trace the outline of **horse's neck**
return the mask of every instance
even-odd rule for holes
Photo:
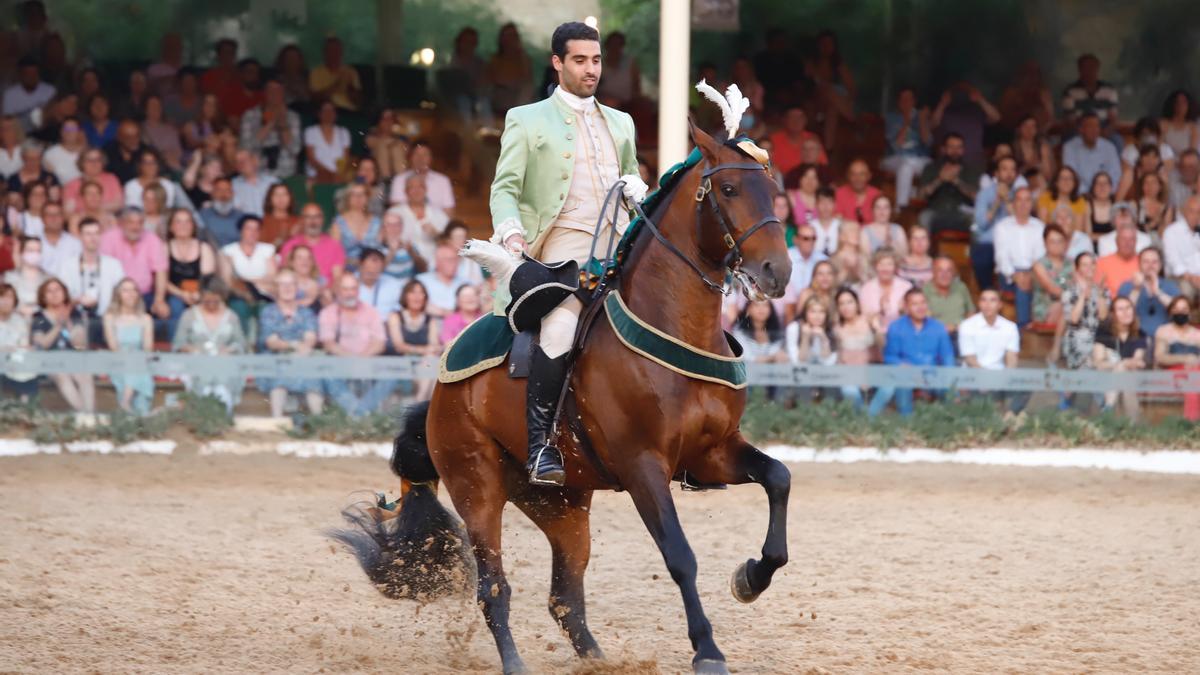
[[[630,310],[642,320],[661,331],[694,347],[721,354],[730,353],[721,324],[722,295],[708,288],[688,265],[655,239],[651,232],[642,232],[633,247],[622,275],[620,292]],[[674,202],[659,210],[657,224],[664,237],[675,245],[689,258],[701,266],[710,280],[716,282],[723,281],[720,271],[701,257],[696,240],[695,213],[689,198],[696,190],[682,185],[675,192],[675,198],[689,200],[684,208],[676,208]]]

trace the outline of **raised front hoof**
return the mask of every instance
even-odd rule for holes
[[[753,590],[749,576],[749,567],[753,562],[753,560],[748,560],[736,568],[731,579],[731,590],[734,597],[741,603],[752,603],[759,597],[760,593]]]
[[[729,675],[730,672],[726,664],[723,660],[709,659],[701,659],[693,661],[693,670],[696,675]]]

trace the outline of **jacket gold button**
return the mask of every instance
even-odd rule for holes
[[[562,156],[566,159],[570,159],[571,157],[571,153],[569,152],[565,152]]]
[[[565,198],[565,195],[562,193],[560,193],[559,198],[561,200]]]
[[[573,140],[573,135],[569,133],[567,134],[566,135],[566,139],[569,140]]]
[[[565,123],[569,125],[572,124],[573,124],[573,118],[567,117],[569,118],[565,118]]]
[[[562,177],[563,180],[565,180],[569,179],[569,174],[565,172],[563,172],[561,177]]]

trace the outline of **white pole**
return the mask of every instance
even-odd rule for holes
[[[660,172],[686,158],[689,148],[687,125],[690,66],[690,46],[691,14],[690,0],[661,0],[660,26],[659,87],[658,165]]]

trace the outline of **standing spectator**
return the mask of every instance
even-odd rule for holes
[[[843,288],[837,292],[835,303],[838,319],[834,333],[836,340],[838,364],[850,366],[867,366],[871,361],[880,331],[877,320],[873,323],[863,314],[857,294],[849,288]],[[852,401],[856,410],[861,410],[864,402],[862,392],[858,387],[846,385],[841,388],[842,399]]]
[[[236,156],[238,175],[233,178],[231,185],[233,192],[233,200],[235,208],[244,214],[261,217],[267,194],[271,188],[279,179],[269,173],[259,171],[259,156],[247,150],[238,150]]]
[[[207,70],[200,79],[201,89],[204,93],[219,98],[226,96],[229,91],[237,87],[240,79],[237,67],[238,43],[230,38],[222,38],[214,44],[215,58],[215,64]]]
[[[55,89],[52,85],[42,82],[37,62],[31,56],[18,61],[18,81],[3,91],[2,114],[16,117],[22,120],[22,126],[27,130],[33,130],[33,125],[28,119],[29,113],[48,104],[54,98]]]
[[[339,277],[345,266],[346,260],[345,251],[338,240],[323,232],[324,216],[319,205],[309,203],[301,209],[301,232],[286,243],[281,251],[282,257],[287,257],[294,247],[304,245],[311,250],[321,276],[331,284]]]
[[[124,203],[124,194],[121,182],[114,174],[105,170],[106,157],[102,151],[93,147],[83,151],[79,159],[80,176],[64,185],[63,192],[63,202],[69,212],[77,212],[80,208],[80,193],[85,182],[94,182],[102,189],[102,203],[105,210],[111,213],[121,208]]]
[[[284,183],[275,183],[268,189],[263,206],[264,215],[262,221],[262,240],[278,248],[287,240],[298,233],[300,221],[295,208],[295,200],[290,188]]]
[[[385,274],[401,282],[406,282],[428,266],[426,261],[417,250],[415,245],[408,237],[408,233],[402,216],[396,210],[388,210],[383,216],[380,239],[380,246],[385,256]]]
[[[223,163],[219,157],[199,152],[193,152],[180,183],[192,204],[199,208],[205,208],[211,200],[214,182],[224,175]]]
[[[1116,204],[1113,198],[1113,183],[1106,173],[1098,173],[1093,179],[1090,189],[1086,197],[1087,207],[1083,230],[1094,240],[1114,231],[1114,208]]]
[[[893,250],[884,248],[877,251],[872,255],[872,267],[875,273],[875,277],[862,284],[859,294],[864,312],[871,322],[878,320],[881,330],[886,331],[892,322],[899,318],[905,304],[904,298],[906,293],[913,288],[911,283],[896,276],[898,265],[898,258]]]
[[[118,260],[127,276],[133,279],[155,318],[166,320],[170,315],[170,309],[166,299],[166,293],[168,262],[165,245],[157,235],[145,230],[143,213],[135,207],[128,207],[119,214],[118,221],[119,227],[111,229],[101,235],[101,252]]]
[[[160,56],[159,60],[149,65],[146,70],[146,76],[150,91],[163,96],[174,89],[176,82],[177,75],[184,66],[183,57],[184,48],[182,35],[178,32],[172,31],[162,36],[160,43]]]
[[[210,278],[202,285],[200,302],[186,311],[180,321],[172,342],[174,351],[185,353],[205,354],[210,356],[240,354],[247,352],[247,340],[236,315],[225,305],[226,291],[220,279]],[[224,377],[208,375],[190,374],[183,377],[186,390],[200,396],[211,396],[222,402],[230,415],[240,400],[245,381],[240,377]]]
[[[460,30],[454,40],[453,51],[447,71],[455,76],[453,90],[455,105],[460,118],[467,124],[491,125],[491,107],[487,99],[485,76],[486,63],[477,53],[479,39],[478,30],[468,26]]]
[[[887,327],[883,359],[886,365],[953,366],[955,362],[954,350],[947,331],[938,320],[928,315],[928,308],[924,294],[919,289],[910,289],[903,295],[906,313]],[[911,415],[913,407],[913,392],[911,388],[880,387],[871,399],[868,414],[873,417],[878,416],[894,397],[896,401],[897,411],[903,416]]]
[[[447,345],[472,323],[482,315],[482,306],[479,288],[472,285],[462,285],[456,293],[455,311],[446,317],[442,322],[439,339],[441,345]]]
[[[1000,315],[1001,299],[997,290],[984,290],[980,295],[979,312],[962,321],[959,327],[957,339],[960,354],[967,367],[994,370],[1017,368],[1020,349],[1020,338],[1017,325]],[[1019,414],[1028,403],[1031,396],[1029,392],[995,392],[995,397],[1002,402],[1007,402],[1007,410],[1013,414]]]
[[[318,123],[307,128],[304,133],[304,143],[306,150],[308,177],[318,183],[330,184],[340,182],[348,162],[351,140],[349,132],[343,127],[337,125],[337,110],[332,103],[326,102],[319,107]]]
[[[1016,128],[1012,142],[1013,156],[1018,165],[1018,172],[1023,174],[1027,171],[1034,170],[1038,171],[1043,178],[1048,180],[1054,173],[1055,163],[1054,156],[1049,143],[1043,136],[1041,132],[1042,128],[1037,119],[1032,115],[1027,115],[1020,120]]]
[[[943,138],[939,158],[925,167],[919,179],[919,196],[927,201],[928,207],[920,213],[919,221],[935,235],[943,229],[965,231],[969,229],[974,212],[974,203],[979,190],[979,172],[966,164],[964,139],[960,134],[951,132]]]
[[[171,211],[167,229],[167,250],[168,266],[166,291],[170,314],[167,333],[172,336],[180,319],[186,310],[200,302],[202,284],[217,272],[217,259],[214,251],[208,243],[199,239],[197,225],[191,213],[183,209]]]
[[[378,356],[384,352],[386,344],[383,321],[373,307],[359,300],[358,280],[350,273],[344,271],[337,280],[336,291],[337,302],[323,309],[318,317],[319,339],[325,351],[333,356]],[[328,397],[350,415],[358,417],[377,411],[394,389],[394,382],[384,379],[357,381],[342,379],[330,379],[323,383]]]
[[[807,130],[808,118],[804,109],[797,105],[789,107],[784,114],[784,127],[769,136],[772,148],[772,160],[780,175],[786,175],[803,163],[801,149],[804,141],[810,139],[820,142],[819,137],[814,133]],[[828,159],[822,150],[822,159],[821,164],[828,164]]]
[[[79,199],[78,209],[71,215],[68,221],[68,231],[78,237],[81,222],[89,219],[97,221],[101,232],[105,232],[116,225],[116,220],[111,211],[103,207],[103,189],[97,182],[87,181],[82,185],[82,189]]]
[[[488,62],[485,71],[485,77],[491,89],[491,100],[495,114],[503,118],[509,109],[532,101],[532,87],[533,74],[531,62],[525,50],[516,25],[509,22],[500,28],[497,43],[497,51]]]
[[[1154,244],[1154,240],[1151,235],[1142,231],[1137,227],[1133,208],[1127,202],[1117,203],[1113,208],[1113,230],[1099,237],[1095,242],[1095,247],[1098,257],[1102,258],[1116,252],[1117,248],[1116,242],[1119,231],[1124,228],[1133,228],[1136,233],[1136,251],[1139,253]],[[1069,256],[1071,251],[1075,251],[1077,247],[1073,245],[1069,249]],[[1080,233],[1076,233],[1075,238],[1080,237]],[[1076,241],[1072,240],[1072,244]]]
[[[309,87],[309,74],[303,53],[295,43],[284,45],[277,54],[275,62],[275,75],[284,88],[285,100],[288,106],[308,104],[311,94]]]
[[[1097,282],[1103,284],[1108,292],[1109,297],[1116,297],[1122,284],[1132,280],[1139,270],[1139,261],[1136,247],[1137,239],[1137,230],[1129,225],[1118,229],[1116,233],[1116,241],[1117,249],[1115,253],[1101,257],[1097,261]]]
[[[788,323],[785,335],[786,352],[789,361],[794,365],[833,365],[838,360],[832,317],[827,306],[815,297],[802,304],[796,320]],[[798,394],[802,402],[809,403],[814,400],[816,392],[812,387],[801,387]]]
[[[1179,218],[1165,229],[1162,237],[1167,276],[1180,281],[1183,294],[1192,297],[1200,297],[1200,196],[1192,196],[1181,209]]]
[[[437,244],[437,239],[450,220],[446,213],[428,200],[425,177],[411,173],[405,181],[405,200],[388,210],[397,214],[403,222],[406,238],[413,243],[421,257],[427,260],[431,259]]]
[[[432,169],[433,156],[431,147],[426,141],[417,140],[412,145],[409,152],[409,169],[395,176],[391,182],[390,201],[395,205],[407,203],[407,187],[409,178],[414,175],[423,178],[427,198],[430,204],[452,217],[456,204],[451,181],[447,176]]]
[[[1196,120],[1198,112],[1195,100],[1186,90],[1177,89],[1167,96],[1162,109],[1160,125],[1162,132],[1162,141],[1169,146],[1177,157],[1189,149],[1195,150],[1200,144],[1200,127]]]
[[[1057,327],[1054,343],[1048,358],[1050,364],[1056,363],[1061,352],[1068,369],[1076,370],[1088,367],[1092,364],[1092,356],[1097,332],[1101,323],[1107,319],[1111,299],[1106,288],[1094,281],[1096,274],[1095,256],[1090,253],[1081,253],[1074,261],[1074,277],[1065,289],[1062,296],[1063,314]],[[1070,406],[1075,399],[1074,394],[1065,394],[1061,404],[1064,409]]]
[[[968,288],[958,277],[956,265],[952,259],[943,256],[935,259],[933,263],[933,274],[931,279],[923,285],[922,290],[926,297],[930,315],[940,321],[953,337],[960,323],[976,309]]]
[[[1106,138],[1101,137],[1101,120],[1093,113],[1087,113],[1080,118],[1078,129],[1080,134],[1063,145],[1063,163],[1074,170],[1083,184],[1090,184],[1096,173],[1106,173],[1115,184],[1121,178],[1122,165],[1115,146]]]
[[[877,197],[881,194],[879,190],[870,184],[871,172],[866,162],[860,159],[856,159],[851,162],[847,171],[847,182],[836,189],[835,196],[835,204],[837,212],[843,219],[861,224],[870,221],[871,207]]]
[[[30,346],[29,341],[30,332],[28,319],[18,310],[19,302],[16,289],[8,283],[0,283],[0,353],[19,351],[23,351]],[[22,403],[27,402],[37,395],[38,381],[37,375],[7,371],[0,373],[0,391],[13,393]]]
[[[317,320],[311,309],[298,302],[298,286],[296,274],[288,269],[282,269],[274,278],[275,302],[265,307],[261,312],[258,351],[302,357],[312,354],[317,344]],[[322,411],[324,403],[319,380],[300,378],[259,378],[255,379],[257,387],[268,394],[272,417],[279,418],[283,416],[288,393],[304,395],[310,412],[315,415]]]
[[[26,235],[21,237],[14,253],[15,267],[4,273],[3,282],[14,289],[18,298],[18,311],[27,319],[32,318],[38,307],[38,292],[44,282],[50,278],[42,268],[42,243],[40,239]]]
[[[82,221],[78,228],[81,250],[79,255],[65,258],[59,262],[54,274],[67,285],[68,292],[85,315],[94,331],[98,328],[102,316],[106,313],[115,287],[125,276],[121,263],[115,259],[100,252],[101,226],[97,220],[88,218]],[[89,332],[91,343],[99,343],[98,336],[95,332]]]
[[[1116,88],[1110,84],[1099,79],[1100,61],[1094,54],[1083,54],[1077,60],[1079,79],[1067,86],[1063,93],[1062,108],[1064,115],[1064,127],[1072,128],[1086,116],[1093,115],[1100,124],[1104,135],[1108,137],[1119,136],[1118,120],[1118,110],[1119,96]]]
[[[1073,231],[1087,232],[1086,216],[1087,212],[1087,202],[1080,194],[1080,183],[1079,176],[1071,166],[1063,166],[1059,170],[1054,180],[1038,199],[1037,212],[1039,219],[1045,222],[1054,222],[1053,211],[1063,205],[1070,209],[1075,219]]]
[[[974,167],[982,166],[985,160],[983,145],[985,126],[997,123],[1000,119],[1000,113],[982,94],[976,87],[965,81],[960,81],[943,93],[931,115],[931,124],[944,145],[947,136],[958,136],[963,145],[963,161]]]
[[[815,86],[816,104],[823,118],[824,124],[823,136],[826,147],[833,148],[837,140],[839,121],[844,118],[848,122],[854,122],[854,106],[857,90],[853,75],[841,56],[836,33],[831,30],[822,30],[815,38],[815,54],[804,62],[804,70],[807,77]]]
[[[1148,343],[1146,334],[1140,327],[1133,303],[1127,298],[1117,297],[1112,303],[1108,319],[1098,331],[1092,353],[1093,367],[1100,371],[1125,372],[1144,370],[1147,366]],[[1140,407],[1136,390],[1125,389],[1104,392],[1104,408],[1110,410],[1120,404],[1125,415],[1136,422],[1140,416]]]
[[[343,62],[343,45],[341,40],[336,37],[328,37],[324,43],[322,64],[312,69],[309,75],[309,87],[314,101],[329,102],[342,110],[357,111],[362,100],[362,86],[357,70]]]
[[[422,283],[429,295],[429,306],[427,311],[435,317],[440,318],[452,313],[455,302],[455,294],[459,286],[470,282],[459,276],[458,253],[450,246],[442,244],[436,248],[432,270],[417,275],[416,279]]]
[[[387,331],[392,348],[397,354],[424,357],[432,357],[439,354],[442,346],[439,340],[438,321],[428,313],[428,293],[419,281],[411,280],[403,287],[399,310],[389,315],[387,322]],[[433,380],[422,379],[415,382],[415,400],[428,400],[433,388]]]
[[[24,133],[15,117],[5,114],[0,120],[0,179],[7,181],[8,177],[16,173],[20,168],[22,164],[20,148]]]
[[[234,201],[234,192],[231,180],[222,176],[215,179],[212,184],[211,198],[207,205],[199,211],[199,216],[208,235],[215,240],[217,246],[222,247],[237,241],[238,237],[237,225],[246,214],[237,208]]]
[[[134,281],[125,277],[112,290],[109,298],[105,298],[106,309],[103,313],[103,332],[107,349],[116,352],[150,352],[154,350],[154,332],[153,321],[145,309],[145,305]],[[140,415],[148,414],[154,399],[154,379],[149,373],[133,373],[115,372],[108,375],[116,393],[118,404],[125,412]]]
[[[200,90],[199,79],[195,70],[189,67],[180,70],[176,76],[176,83],[172,91],[164,93],[164,114],[167,121],[182,130],[189,124],[193,124],[200,121],[203,116],[204,95]]]
[[[368,209],[369,203],[367,187],[361,184],[352,184],[348,187],[342,211],[335,220],[330,229],[330,235],[340,241],[348,262],[347,267],[353,272],[357,265],[348,261],[358,261],[364,248],[378,248],[381,222],[379,218],[370,214]]]
[[[972,241],[969,254],[973,266],[976,282],[981,289],[993,288],[994,279],[997,224],[1009,217],[1011,212],[1018,178],[1016,160],[1011,157],[1004,157],[997,160],[993,180],[986,186],[979,190],[974,207],[974,223],[972,227]]]
[[[996,267],[1002,278],[1002,287],[1013,290],[1016,296],[1017,324],[1022,327],[1031,321],[1034,283],[1032,269],[1035,263],[1045,255],[1043,236],[1045,226],[1043,222],[1032,216],[1033,198],[1028,188],[1021,188],[1016,191],[1013,201],[1013,214],[999,222],[996,227],[996,243],[995,247]]]
[[[1063,312],[1062,295],[1072,280],[1074,273],[1074,267],[1067,249],[1067,234],[1058,224],[1051,224],[1044,227],[1043,236],[1044,256],[1036,262],[1032,270],[1032,275],[1035,283],[1033,296],[1032,317],[1034,321],[1058,325]]]
[[[81,125],[89,146],[100,149],[105,149],[108,145],[116,140],[118,131],[118,123],[110,117],[110,104],[108,99],[104,94],[98,93],[89,100],[88,107],[88,116]]]
[[[792,302],[806,289],[810,286],[815,266],[826,258],[823,253],[816,250],[816,231],[809,225],[805,224],[798,227],[797,234],[795,241],[797,246],[787,249],[792,265],[792,273],[786,291],[786,298]]]
[[[909,232],[908,242],[909,252],[901,258],[898,274],[900,278],[907,280],[916,288],[920,288],[930,281],[933,275],[933,259],[929,253],[931,246],[931,238],[927,229],[919,225],[914,225]]]
[[[287,269],[291,269],[296,275],[296,280],[298,288],[297,301],[303,306],[312,307],[315,311],[332,300],[328,296],[327,281],[320,275],[312,251],[308,246],[301,244],[292,248],[286,259],[287,263]]]
[[[107,157],[107,167],[124,185],[136,178],[139,174],[144,151],[148,149],[141,141],[141,130],[137,122],[128,119],[123,121],[118,125],[115,139],[104,146]]]
[[[785,180],[785,186],[787,190],[784,196],[789,199],[794,224],[810,223],[817,218],[817,193],[821,186],[817,166],[809,164],[801,164],[788,174]]]
[[[1134,304],[1139,324],[1147,335],[1153,336],[1159,327],[1169,320],[1168,309],[1172,299],[1180,295],[1180,289],[1175,282],[1160,277],[1163,267],[1162,254],[1157,248],[1149,247],[1139,252],[1138,257],[1139,268],[1131,280],[1122,283],[1118,290],[1118,297],[1126,297]]]
[[[375,308],[381,317],[386,317],[399,309],[402,289],[402,282],[382,273],[386,262],[384,255],[379,249],[368,247],[361,248],[358,276],[359,280],[359,300]]]
[[[827,256],[832,256],[838,248],[839,236],[839,229],[841,225],[841,219],[837,214],[835,204],[835,193],[829,187],[822,187],[817,190],[816,208],[816,216],[811,223],[817,234],[817,248]]]
[[[1168,306],[1169,322],[1160,326],[1154,336],[1155,349],[1154,362],[1159,367],[1174,370],[1200,370],[1200,328],[1189,324],[1193,306],[1187,297],[1180,296],[1173,299]],[[1183,417],[1192,422],[1200,422],[1200,393],[1183,393]]]
[[[915,180],[930,161],[929,150],[932,140],[928,108],[918,109],[915,88],[903,87],[897,93],[896,110],[887,113],[885,120],[885,130],[888,152],[880,167],[896,175],[896,187],[897,205],[901,210],[907,206]]]
[[[604,42],[603,67],[605,74],[598,86],[596,96],[602,103],[618,109],[627,111],[632,103],[641,96],[640,85],[641,73],[636,61],[632,55],[625,52],[626,38],[623,33],[615,31],[608,34]],[[742,92],[749,97],[752,92]],[[759,94],[760,105],[761,109],[761,94]]]
[[[239,241],[225,245],[221,250],[220,267],[225,283],[232,296],[228,304],[242,322],[243,330],[249,334],[250,320],[256,316],[262,304],[270,301],[271,289],[270,284],[276,273],[275,256],[276,250],[273,245],[261,242],[261,219],[247,214],[238,223]]]
[[[151,95],[146,99],[144,111],[143,134],[149,145],[160,154],[167,167],[173,172],[181,172],[183,168],[183,149],[179,129],[164,118],[164,113],[162,99],[157,95]]]
[[[31,322],[31,343],[35,349],[43,351],[69,351],[84,350],[88,349],[87,322],[82,313],[72,305],[70,295],[61,281],[51,278],[42,283],[37,292],[37,304],[40,309],[33,316]],[[50,376],[60,393],[74,411],[90,414],[95,411],[95,393],[93,376],[89,373],[57,373]]]
[[[65,119],[59,131],[59,142],[48,149],[42,159],[44,166],[53,173],[58,183],[65,185],[82,175],[79,165],[79,157],[87,147],[87,140],[81,129],[78,119],[71,117]]]
[[[861,249],[865,255],[870,256],[880,249],[887,248],[892,250],[901,256],[908,255],[908,244],[904,229],[899,224],[892,222],[893,211],[890,199],[884,195],[879,195],[873,201],[871,207],[872,220],[864,225],[860,231]]]
[[[276,79],[271,79],[264,85],[263,104],[247,111],[241,118],[240,135],[241,146],[251,153],[257,154],[260,164],[266,168],[266,172],[278,178],[285,178],[295,174],[297,157],[302,148],[302,139],[299,114],[287,108],[283,83]]]

